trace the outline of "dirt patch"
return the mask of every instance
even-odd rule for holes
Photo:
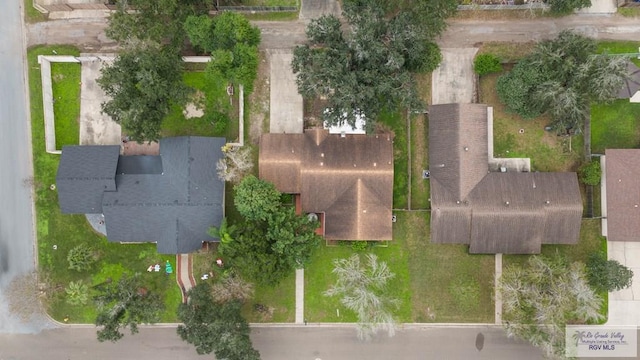
[[[254,86],[254,91],[248,98],[248,103],[250,108],[249,119],[249,140],[251,144],[257,145],[262,134],[269,131],[269,113],[270,109],[269,105],[270,93],[270,66],[268,54],[264,51],[260,51],[259,58],[258,74]]]
[[[186,119],[199,118],[204,116],[204,102],[205,96],[203,92],[198,89],[193,96],[192,101],[187,104],[183,110],[183,114]]]
[[[323,121],[322,119],[324,111],[327,107],[328,100],[318,99],[304,99],[303,104],[303,111],[304,129],[314,128],[319,127],[323,127]]]

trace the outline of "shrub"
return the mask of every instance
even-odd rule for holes
[[[90,269],[91,265],[97,260],[94,250],[88,246],[84,244],[80,244],[69,251],[67,258],[69,264],[68,268],[79,272],[84,271]]]
[[[578,171],[580,181],[585,184],[594,186],[599,184],[601,180],[601,168],[600,161],[592,161],[588,163],[581,166]]]
[[[516,64],[512,71],[499,77],[497,82],[496,89],[501,102],[506,106],[509,111],[517,114],[526,119],[531,119],[540,115],[543,111],[533,100],[534,95],[537,85],[543,83],[545,78],[545,74],[543,74],[532,64],[530,59],[525,58]]]
[[[488,75],[486,74],[501,72],[502,70],[502,66],[500,60],[496,55],[492,54],[479,54],[474,61],[474,70],[479,76]]]
[[[367,249],[369,245],[367,241],[353,241],[352,240],[351,245],[352,250],[357,251],[362,251],[367,250]]]
[[[566,15],[570,14],[575,10],[591,6],[591,0],[548,0],[547,3],[550,7],[551,13],[558,15]]]
[[[587,275],[590,286],[597,291],[601,292],[608,291],[606,292],[616,291],[630,287],[632,283],[633,273],[630,269],[615,260],[607,260],[604,255],[599,253],[600,254],[593,254],[589,257],[587,265]]]
[[[67,288],[65,288],[65,292],[67,295],[67,302],[71,305],[84,305],[88,302],[89,296],[89,287],[80,280],[76,282],[70,282]]]

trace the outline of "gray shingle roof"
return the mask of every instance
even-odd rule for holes
[[[102,196],[105,191],[116,191],[115,175],[121,146],[92,146],[63,146],[61,158],[56,177],[56,182],[61,212],[76,214],[101,213]]]
[[[110,241],[129,242],[157,242],[159,253],[187,253],[199,249],[204,241],[216,240],[206,233],[211,226],[219,226],[223,217],[224,183],[218,177],[215,167],[218,160],[223,156],[221,148],[225,143],[224,138],[190,137],[174,137],[160,140],[160,156],[148,156],[120,157],[126,162],[118,167],[122,172],[115,175],[115,191],[101,193],[101,211],[105,217],[107,237]],[[141,164],[140,168],[136,169],[134,164]]]
[[[447,104],[431,106],[429,116],[429,158],[431,177],[431,240],[436,243],[470,244],[469,253],[531,254],[540,252],[542,244],[573,244],[578,241],[582,214],[582,203],[576,173],[562,173],[488,172],[487,116],[486,105],[474,104]]]

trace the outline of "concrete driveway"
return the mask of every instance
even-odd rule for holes
[[[432,104],[465,103],[472,103],[474,98],[474,84],[475,75],[473,71],[473,59],[478,50],[477,48],[442,48],[442,61],[440,65],[432,74]]]
[[[80,145],[121,145],[121,127],[108,116],[101,113],[101,104],[106,100],[106,96],[96,81],[100,76],[101,67],[107,64],[107,63],[94,57],[87,57],[81,61],[81,90],[80,123]]]
[[[303,133],[303,100],[298,92],[296,82],[296,77],[293,73],[291,67],[291,63],[293,56],[291,50],[269,50],[270,65],[270,133]]]
[[[634,274],[632,286],[630,288],[619,291],[609,293],[608,312],[609,310],[607,325],[640,325],[640,243],[634,242],[607,241],[608,254],[608,258],[615,260],[626,266],[632,270]]]

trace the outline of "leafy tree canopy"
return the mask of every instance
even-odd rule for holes
[[[633,275],[633,271],[615,260],[607,260],[603,254],[592,254],[589,258],[587,265],[587,271],[589,283],[596,291],[609,292],[621,290],[629,287],[632,285]]]
[[[417,93],[412,72],[428,72],[436,68],[441,60],[441,54],[434,40],[445,28],[445,19],[455,11],[458,2],[450,0],[383,1],[346,0],[343,5],[343,14],[350,26],[351,33],[347,36],[342,30],[339,19],[334,16],[325,16],[311,21],[306,30],[308,42],[294,50],[292,68],[297,77],[298,90],[304,98],[327,98],[329,111],[324,113],[325,120],[332,124],[348,123],[354,127],[356,117],[363,115],[368,119],[367,124],[370,128],[378,115],[384,108],[395,109],[402,106],[412,109],[423,107]]]
[[[251,221],[260,220],[265,221],[280,207],[280,193],[272,183],[259,179],[252,175],[247,175],[240,183],[234,187],[234,203],[236,208],[239,212],[246,220]]]
[[[258,45],[260,41],[260,32],[258,28],[250,24],[246,17],[234,12],[225,12],[213,18],[204,15],[200,16],[191,16],[187,18],[184,27],[193,46],[201,51],[211,54],[212,60],[207,67],[207,72],[212,75],[213,79],[221,77],[230,82],[243,85],[247,94],[252,91],[258,68]]]
[[[215,301],[211,293],[211,287],[206,283],[200,283],[188,292],[189,301],[180,305],[178,309],[178,318],[183,324],[178,326],[177,332],[183,340],[195,346],[198,354],[207,354],[214,352],[217,359],[240,360],[260,360],[260,355],[253,347],[249,336],[250,330],[248,324],[241,314],[241,302],[236,300],[220,303]]]
[[[179,54],[170,48],[162,48],[152,43],[135,49],[129,49],[119,54],[113,64],[103,68],[101,77],[97,82],[109,97],[108,101],[102,104],[102,111],[107,114],[115,121],[120,124],[133,140],[141,141],[154,141],[160,137],[161,123],[170,110],[172,105],[184,106],[191,91],[184,83],[182,78],[183,70],[183,63]]]
[[[558,255],[552,258],[534,255],[524,266],[510,266],[505,269],[500,281],[500,289],[503,301],[503,323],[508,335],[521,338],[542,349],[546,356],[551,357],[564,355],[565,342],[564,325],[597,321],[603,318],[599,312],[603,299],[596,295],[588,283],[584,264],[576,262],[570,264],[563,258]]]
[[[141,41],[149,41],[168,44],[175,48],[182,48],[186,34],[183,28],[183,24],[188,16],[193,16],[207,13],[209,2],[205,0],[160,0],[156,1],[142,0],[118,0],[117,10],[110,16],[108,27],[106,31],[107,36],[123,45],[135,46]]]
[[[511,72],[498,79],[497,90],[502,102],[512,111],[527,119],[548,113],[552,118],[552,126],[561,133],[569,129],[580,130],[584,124],[589,110],[590,101],[605,102],[614,100],[627,75],[627,58],[602,54],[595,55],[596,45],[595,40],[565,29],[557,38],[543,41],[537,45],[532,54],[520,61]]]
[[[123,337],[120,328],[128,326],[132,334],[138,333],[138,323],[154,323],[160,320],[160,315],[164,308],[161,296],[145,287],[139,274],[130,275],[124,274],[117,283],[101,285],[98,289],[99,293],[94,298],[100,308],[96,320],[96,326],[103,326],[97,333],[99,341],[109,340],[115,342]]]

